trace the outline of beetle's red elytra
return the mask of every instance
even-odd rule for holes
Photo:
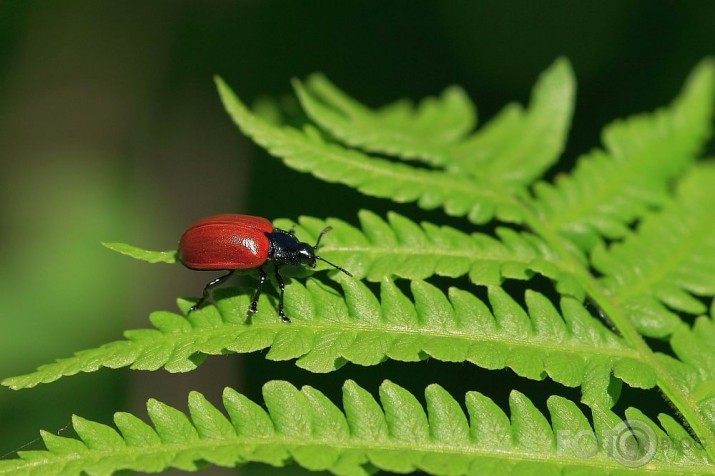
[[[272,262],[275,276],[280,288],[278,312],[283,321],[290,322],[284,311],[284,281],[278,270],[282,264],[306,264],[315,268],[316,260],[320,260],[334,267],[347,275],[352,276],[348,271],[315,254],[323,235],[330,231],[332,227],[326,227],[320,234],[314,246],[298,241],[293,231],[285,231],[274,227],[268,219],[249,215],[231,214],[222,214],[201,219],[189,226],[180,239],[178,253],[181,263],[188,268],[201,271],[226,270],[228,273],[211,281],[204,287],[202,298],[191,308],[190,312],[200,308],[209,297],[210,291],[230,277],[236,270],[259,269],[259,284],[249,308],[249,313],[256,313],[258,300],[266,279],[266,274],[263,267],[268,261]]]
[[[256,268],[264,264],[268,257],[270,245],[268,234],[272,233],[273,227],[270,221],[264,218],[246,215],[228,214],[223,214],[199,220],[190,226],[182,236],[179,245],[179,256],[182,263],[190,269],[203,271],[208,270],[227,270],[250,269]]]

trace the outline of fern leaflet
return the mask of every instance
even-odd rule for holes
[[[307,385],[299,390],[287,382],[273,381],[262,387],[266,410],[229,387],[223,393],[224,414],[196,391],[189,394],[189,416],[154,399],[146,405],[153,427],[129,413],[115,413],[116,429],[75,416],[72,424],[80,439],[64,438],[42,431],[47,450],[19,452],[20,459],[0,461],[0,474],[107,474],[122,470],[157,472],[171,467],[193,472],[206,463],[229,467],[254,461],[280,467],[293,461],[306,469],[344,475],[368,475],[376,469],[402,473],[420,470],[435,475],[464,475],[496,470],[517,473],[586,471],[590,474],[610,474],[624,470],[622,465],[649,463],[641,474],[680,474],[684,471],[714,474],[697,448],[675,447],[644,454],[628,452],[625,444],[632,435],[622,419],[608,410],[593,411],[594,426],[573,402],[554,395],[547,402],[551,424],[526,396],[513,390],[509,398],[510,418],[489,398],[477,392],[467,392],[465,402],[467,416],[453,396],[436,384],[425,389],[426,411],[413,394],[387,380],[379,388],[380,404],[364,389],[349,380],[344,384],[342,410],[319,391]],[[625,411],[629,426],[642,430],[649,438],[662,440],[686,438],[687,433],[678,423],[664,415],[660,418],[662,428],[635,409]]]
[[[113,242],[103,242],[102,245],[109,249],[133,258],[151,263],[157,263],[161,262],[171,264],[177,262],[178,258],[176,250],[159,251],[151,251],[142,249],[128,244]]]
[[[16,388],[29,387],[79,372],[93,371],[103,366],[113,368],[127,366],[141,370],[165,369],[172,372],[184,372],[194,369],[204,354],[216,355],[228,352],[252,352],[270,347],[267,358],[273,360],[297,359],[297,365],[313,372],[330,372],[350,361],[360,365],[375,365],[386,359],[414,361],[430,358],[452,362],[470,362],[488,369],[512,368],[517,374],[533,379],[549,377],[567,386],[582,386],[583,401],[589,405],[611,407],[617,399],[620,380],[612,381],[611,374],[633,386],[649,388],[655,385],[654,375],[647,365],[642,364],[638,355],[588,313],[579,302],[571,298],[563,298],[560,312],[541,294],[531,291],[526,294],[527,309],[523,309],[499,287],[489,287],[489,307],[470,293],[452,287],[447,297],[430,283],[412,281],[412,299],[408,298],[389,280],[382,281],[380,300],[358,281],[338,278],[345,296],[312,278],[305,287],[295,281],[286,286],[291,299],[285,305],[293,323],[289,327],[279,321],[271,304],[259,302],[259,311],[249,323],[245,318],[251,292],[247,289],[235,296],[233,290],[222,290],[216,307],[209,307],[184,317],[168,312],[155,312],[149,317],[157,329],[128,331],[125,335],[127,340],[114,342],[41,367],[34,373],[4,380],[3,384]],[[182,302],[185,311],[190,303]]]
[[[361,147],[370,152],[387,154],[409,159],[420,159],[433,165],[471,174],[474,178],[512,187],[526,185],[556,161],[563,148],[573,108],[574,84],[573,74],[567,61],[559,60],[544,73],[534,88],[531,107],[525,113],[515,105],[508,106],[505,115],[499,116],[481,131],[469,137],[464,136],[473,126],[474,107],[461,89],[447,89],[440,100],[425,100],[417,111],[413,112],[408,104],[400,102],[375,112],[351,99],[322,76],[312,76],[304,87],[298,82],[293,82],[304,109],[315,122],[348,145]]]
[[[299,81],[294,81],[294,87],[304,109],[315,122],[348,145],[361,147],[370,152],[389,154],[408,159],[419,159],[432,165],[443,166],[452,162],[451,158],[445,155],[444,148],[461,140],[474,127],[476,120],[476,110],[464,91],[457,87],[446,89],[440,98],[426,98],[416,109],[407,101],[399,101],[375,112],[353,100],[321,75],[312,75],[304,87]]]
[[[596,150],[581,158],[575,170],[552,185],[539,183],[536,188],[538,198],[537,213],[546,227],[561,232],[585,249],[591,249],[598,241],[600,236],[619,239],[627,234],[629,224],[652,207],[663,203],[667,198],[669,185],[695,158],[709,136],[714,98],[715,70],[713,61],[704,61],[695,69],[683,90],[671,107],[648,115],[637,116],[624,121],[616,121],[605,129],[603,135],[605,150]]]
[[[432,209],[441,206],[448,215],[467,216],[472,222],[483,223],[496,216],[506,221],[520,221],[522,213],[520,204],[514,199],[505,194],[498,185],[483,181],[477,183],[461,175],[437,170],[420,170],[406,165],[372,157],[353,149],[348,149],[337,144],[326,142],[315,129],[309,128],[304,132],[288,127],[280,127],[269,124],[251,113],[221,79],[217,79],[217,84],[226,109],[243,132],[274,155],[283,158],[287,164],[301,171],[309,172],[325,181],[344,183],[370,195],[392,199],[397,202],[416,202],[425,209]]]
[[[715,181],[715,167],[711,165],[697,167],[680,185],[678,197],[660,212],[646,218],[635,235],[618,244],[613,245],[607,252],[603,246],[595,249],[592,261],[595,267],[605,275],[603,283],[616,304],[626,309],[640,332],[648,336],[665,337],[682,325],[680,318],[667,308],[696,315],[706,312],[707,308],[701,301],[693,297],[690,293],[705,296],[715,295],[715,232],[711,224],[715,222],[715,191],[712,186]]]

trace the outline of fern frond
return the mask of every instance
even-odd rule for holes
[[[534,179],[539,177],[557,161],[565,145],[574,107],[576,86],[573,72],[568,61],[561,57],[540,76],[533,89],[528,109],[522,112],[514,105],[506,106],[503,111],[474,135],[455,147],[453,152],[458,163],[474,177],[488,177],[492,180],[511,188],[529,186]]]
[[[481,233],[465,233],[451,227],[439,226],[426,222],[418,224],[408,218],[393,212],[388,213],[387,221],[364,209],[358,215],[361,225],[361,230],[337,218],[322,220],[311,217],[301,217],[298,223],[283,219],[275,220],[275,226],[284,229],[294,228],[301,241],[314,242],[322,230],[331,225],[333,231],[320,247],[321,255],[346,267],[355,278],[378,282],[392,276],[409,279],[425,279],[435,275],[453,277],[468,276],[472,282],[485,285],[499,285],[504,278],[527,279],[538,273],[553,279],[564,293],[582,298],[584,293],[568,270],[563,268],[560,259],[544,242],[535,235],[506,228],[497,228],[496,237]],[[176,251],[156,252],[121,243],[103,243],[106,247],[137,259],[150,262],[176,262]]]
[[[345,143],[371,152],[392,155],[408,159],[419,159],[433,165],[468,173],[476,178],[508,186],[524,186],[539,176],[556,161],[563,148],[573,108],[575,84],[570,66],[565,59],[560,59],[544,73],[534,88],[529,109],[525,112],[515,105],[508,106],[505,113],[500,115],[471,137],[464,138],[474,125],[474,107],[461,89],[449,88],[439,100],[427,99],[418,110],[413,112],[409,104],[401,102],[374,112],[353,100],[322,76],[316,75],[309,78],[304,88],[300,82],[294,82],[296,92],[306,113],[325,130]]]
[[[351,186],[368,195],[392,199],[397,202],[414,202],[426,209],[442,207],[448,215],[466,216],[475,223],[485,223],[495,216],[505,221],[521,221],[524,208],[517,200],[506,193],[502,187],[487,181],[470,180],[463,175],[434,170],[416,169],[407,165],[378,158],[325,141],[315,129],[308,127],[304,132],[288,127],[280,127],[267,123],[250,112],[221,79],[217,77],[216,81],[225,108],[243,132],[291,167],[329,182],[338,182]]]
[[[298,224],[287,220],[276,220],[276,226],[287,229],[295,226],[297,234],[310,242],[328,225],[332,227],[331,236],[321,248],[321,253],[346,267],[356,277],[378,282],[391,276],[409,279],[425,279],[435,275],[454,277],[467,275],[473,283],[488,285],[499,285],[504,278],[529,279],[536,272],[565,283],[566,288],[576,290],[575,284],[568,282],[571,277],[566,269],[562,269],[560,260],[543,241],[534,235],[524,232],[520,233],[507,228],[497,228],[496,237],[481,233],[466,233],[447,226],[438,226],[428,222],[418,224],[408,218],[390,211],[386,220],[367,210],[358,212],[361,228],[356,228],[341,220],[334,218],[323,220],[311,217],[300,217]],[[574,291],[577,296],[584,294]]]
[[[419,159],[436,166],[443,166],[452,162],[445,150],[450,145],[462,140],[465,135],[472,130],[476,122],[476,112],[473,104],[462,89],[454,86],[445,90],[440,98],[425,98],[416,109],[409,101],[403,100],[374,111],[352,99],[320,74],[313,74],[304,85],[296,80],[293,84],[302,106],[311,119],[347,145],[359,147],[371,152],[393,155],[407,159]]]
[[[199,364],[200,356],[271,349],[265,357],[272,360],[296,360],[299,367],[315,372],[331,372],[348,362],[364,365],[375,365],[385,360],[414,361],[430,358],[450,362],[470,362],[488,369],[510,368],[520,375],[532,379],[550,378],[567,386],[582,386],[583,400],[588,405],[610,407],[616,402],[620,381],[612,381],[612,375],[634,387],[649,388],[655,385],[654,375],[648,366],[641,363],[639,355],[588,313],[576,299],[565,297],[561,300],[561,313],[541,294],[528,290],[525,296],[527,305],[525,310],[499,287],[489,287],[489,306],[468,292],[451,287],[448,296],[424,281],[412,281],[412,302],[391,280],[383,280],[379,299],[363,284],[357,280],[338,277],[344,296],[317,280],[309,279],[306,286],[294,281],[287,286],[286,312],[291,318],[291,324],[282,324],[268,300],[259,302],[259,312],[247,323],[246,314],[252,290],[246,289],[186,317],[167,312],[155,312],[149,318],[158,329],[127,331],[126,340],[111,343],[41,367],[34,373],[4,380],[2,384],[18,389],[52,381],[66,375],[95,370],[103,366],[114,368],[126,366],[142,370],[154,370],[162,367],[171,372],[190,371]]]
[[[0,474],[26,475],[45,474],[108,474],[122,470],[155,472],[173,468],[192,472],[208,464],[229,467],[257,461],[279,467],[294,463],[312,471],[326,471],[341,475],[366,475],[377,469],[400,473],[420,471],[436,475],[467,475],[499,468],[500,472],[524,474],[586,472],[590,474],[613,474],[624,470],[624,465],[637,466],[647,463],[647,474],[715,473],[715,469],[700,452],[680,446],[667,447],[660,443],[683,438],[688,433],[672,419],[662,415],[663,429],[641,413],[629,408],[626,412],[627,423],[612,412],[600,409],[593,412],[594,426],[573,402],[554,395],[548,399],[549,420],[521,392],[511,392],[509,417],[491,400],[478,392],[468,392],[464,401],[468,414],[450,394],[437,384],[425,389],[426,411],[413,394],[387,380],[379,388],[380,404],[365,390],[350,380],[343,385],[342,410],[319,391],[307,385],[300,390],[285,381],[272,381],[262,387],[266,410],[229,387],[222,394],[226,415],[196,391],[189,395],[189,416],[156,400],[149,400],[147,408],[153,427],[127,412],[114,414],[115,428],[74,416],[73,426],[80,439],[62,438],[43,431],[42,437],[48,450],[19,452],[20,459],[0,461]],[[634,430],[645,452],[628,451]]]
[[[715,348],[713,344],[715,340],[715,305],[711,310],[711,317],[702,316],[697,318],[692,328],[683,325],[671,335],[670,343],[673,351],[680,361],[676,361],[663,355],[661,358],[674,374],[681,376],[678,380],[683,386],[682,392],[688,395],[693,403],[693,407],[697,408],[705,421],[709,424],[710,431],[715,434]]]
[[[628,225],[655,205],[660,205],[668,198],[668,186],[697,157],[710,133],[710,123],[714,99],[715,67],[711,59],[703,62],[694,70],[681,93],[670,108],[616,122],[605,128],[603,139],[605,150],[596,150],[581,158],[573,173],[559,179],[554,185],[539,183],[536,188],[538,198],[537,213],[546,227],[561,232],[585,249],[593,247],[601,237],[620,238],[628,234]]]
[[[676,198],[659,213],[645,218],[637,232],[621,243],[612,245],[608,250],[601,246],[595,249],[592,258],[593,264],[604,276],[602,283],[612,297],[613,302],[625,309],[640,332],[648,336],[661,337],[669,335],[682,325],[680,318],[668,309],[694,314],[701,314],[707,311],[706,306],[691,294],[705,297],[715,295],[715,188],[715,165],[708,164],[693,168],[680,185]]]

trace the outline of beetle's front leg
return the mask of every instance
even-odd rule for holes
[[[281,318],[284,322],[290,322],[290,319],[286,315],[284,311],[284,298],[285,284],[283,279],[279,272],[279,266],[274,261],[274,273],[277,281],[279,285],[280,291],[278,307],[278,313]]]

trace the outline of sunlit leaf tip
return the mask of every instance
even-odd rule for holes
[[[103,246],[111,250],[133,258],[151,263],[159,263],[159,262],[172,264],[178,261],[177,250],[155,251],[147,250],[127,244],[118,242],[102,242]]]

